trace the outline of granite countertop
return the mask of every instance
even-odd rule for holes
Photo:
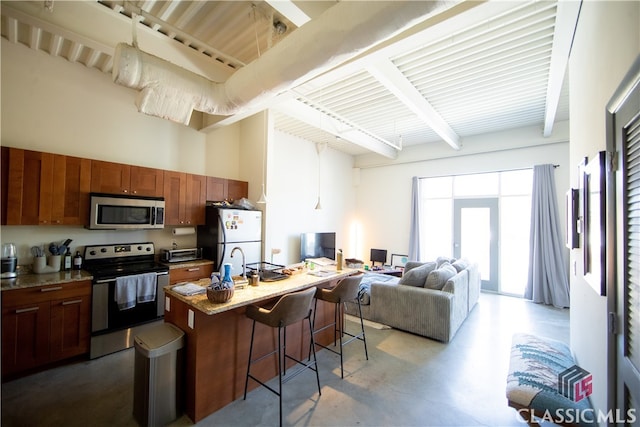
[[[37,274],[23,274],[19,275],[15,278],[1,280],[1,290],[4,291],[8,290],[29,288],[77,281],[92,280],[93,276],[89,272],[82,270],[72,270],[70,271],[62,271],[53,273]]]
[[[204,265],[209,265],[213,264],[213,261],[205,259],[198,259],[200,260],[195,260],[180,262],[175,262],[171,263],[167,262],[159,262],[163,265],[169,267],[170,270],[179,268],[192,267]]]
[[[356,269],[344,269],[339,272],[335,271],[335,267],[323,267],[322,270],[332,271],[330,275],[325,277],[320,277],[305,273],[294,275],[287,279],[273,282],[264,282],[260,281],[258,286],[247,286],[241,289],[235,289],[233,297],[227,303],[213,303],[208,300],[206,293],[192,296],[184,296],[173,291],[172,288],[183,283],[165,287],[164,292],[186,303],[196,309],[208,315],[212,315],[244,306],[307,288],[315,284],[319,284],[327,281],[346,277],[358,272]],[[210,279],[202,279],[200,280],[191,282],[206,288],[210,283]]]

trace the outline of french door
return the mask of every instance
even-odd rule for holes
[[[481,276],[483,290],[499,292],[499,270],[498,255],[499,229],[498,198],[472,198],[468,199],[454,199],[454,224],[453,253],[455,258],[466,258],[478,263]]]

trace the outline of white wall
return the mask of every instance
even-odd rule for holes
[[[605,108],[610,98],[640,51],[640,2],[631,1],[627,2],[583,2],[570,60],[570,101],[571,141],[570,156],[572,168],[571,183],[574,188],[578,187],[578,165],[585,156],[591,158],[598,152],[606,149],[605,124]],[[591,399],[596,409],[605,410],[613,405],[607,398],[607,389],[614,381],[607,378],[607,366],[615,362],[607,357],[607,299],[596,294],[579,274],[571,276],[571,314],[570,318],[571,346],[576,355],[578,364],[593,374],[593,392]],[[571,254],[572,263],[578,272],[582,271],[581,250],[573,250]]]
[[[281,249],[281,253],[273,257],[274,263],[287,264],[298,262],[300,253],[300,233],[336,231],[336,246],[344,249],[346,257],[352,244],[349,233],[350,227],[355,218],[355,189],[352,179],[353,157],[326,147],[319,160],[315,143],[276,131],[270,144],[267,195],[268,201],[266,208],[267,216],[265,250],[267,261],[271,259],[271,252],[273,248]],[[321,210],[315,210],[318,194],[318,164],[321,169],[320,182]]]
[[[232,135],[240,133],[238,125],[224,130],[220,138],[211,137],[190,127],[139,113],[135,106],[135,91],[112,83],[111,76],[95,70],[88,70],[79,64],[72,64],[60,57],[53,58],[22,45],[12,44],[3,38],[1,43],[1,145],[170,170],[240,179],[238,138]],[[31,263],[30,246],[73,238],[72,248],[89,244],[154,241],[157,249],[170,246],[174,240],[182,247],[194,246],[196,242],[195,236],[172,237],[170,227],[164,230],[128,232],[111,232],[91,231],[78,227],[34,226],[2,226],[0,239],[4,242],[15,242],[18,247],[20,265]]]

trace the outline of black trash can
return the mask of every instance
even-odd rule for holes
[[[134,392],[133,415],[137,422],[143,426],[163,426],[178,418],[181,414],[182,408],[182,349],[184,345],[184,332],[172,324],[163,322],[156,327],[146,330],[135,337]]]

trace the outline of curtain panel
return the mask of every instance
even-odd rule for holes
[[[411,213],[410,226],[409,249],[409,260],[414,261],[421,261],[420,242],[420,233],[421,199],[420,178],[415,175],[412,179],[412,192]]]
[[[528,279],[524,297],[537,303],[542,303],[559,307],[569,307],[569,286],[566,268],[563,255],[563,247],[564,241],[559,222],[554,171],[554,165],[547,164],[534,166],[531,210],[530,249]]]

